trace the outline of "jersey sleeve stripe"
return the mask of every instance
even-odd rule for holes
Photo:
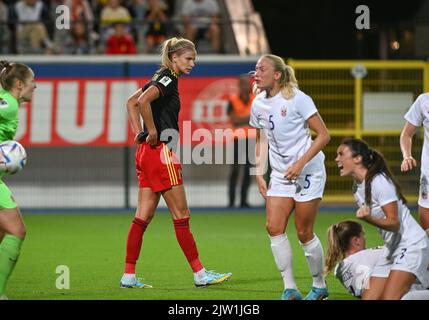
[[[153,85],[157,88],[160,93],[161,96],[164,96],[164,93],[162,89],[158,83],[154,83]]]

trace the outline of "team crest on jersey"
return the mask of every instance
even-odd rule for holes
[[[165,76],[158,82],[164,85],[166,88],[167,86],[172,80],[172,79],[167,76]]]
[[[5,100],[0,98],[0,109],[3,109],[8,107],[8,102]]]
[[[281,112],[281,116],[284,117],[287,115],[287,108],[286,107],[282,107]]]

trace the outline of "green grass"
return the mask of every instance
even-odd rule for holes
[[[269,239],[265,230],[265,216],[263,212],[255,213],[226,212],[218,213],[192,212],[191,229],[196,240],[202,262],[207,269],[233,273],[232,279],[222,285],[199,289],[194,288],[192,272],[175,238],[171,217],[166,213],[162,212],[157,214],[145,233],[142,250],[137,267],[138,275],[143,274],[147,283],[152,284],[155,288],[137,290],[119,289],[118,284],[122,274],[127,233],[133,214],[24,214],[28,232],[19,261],[9,281],[6,293],[11,299],[113,299],[176,300],[183,299],[228,300],[232,299],[245,300],[278,300],[282,291],[283,286],[270,249]],[[293,246],[294,262],[294,271],[298,286],[305,295],[309,289],[312,281],[302,249],[299,245],[294,228],[294,221],[290,220],[287,232]],[[319,214],[315,230],[326,249],[326,230],[329,225],[344,219],[353,218],[353,213],[332,213],[324,212]],[[353,299],[336,279],[329,275],[327,281],[330,292],[330,299]],[[67,265],[70,271],[70,290],[60,290],[56,288],[56,280],[60,275],[55,272],[58,265]],[[381,245],[381,240],[374,227],[366,225],[368,246]]]

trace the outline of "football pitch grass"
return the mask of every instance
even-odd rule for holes
[[[119,283],[123,270],[126,239],[133,213],[94,213],[32,214],[23,210],[24,218],[27,228],[27,237],[23,245],[20,258],[7,286],[6,294],[12,300],[31,299],[55,299],[88,300],[98,299],[141,300],[279,300],[283,287],[282,281],[271,252],[269,239],[265,230],[265,215],[263,211],[192,211],[190,223],[205,269],[233,273],[231,280],[220,285],[198,289],[194,287],[192,272],[176,240],[171,217],[166,211],[157,212],[144,236],[141,254],[137,266],[137,276],[144,276],[146,283],[153,285],[153,289],[119,289]],[[294,272],[298,286],[304,295],[310,290],[312,280],[303,251],[298,242],[292,217],[286,230],[293,248]],[[354,212],[334,212],[324,211],[319,213],[315,229],[326,253],[326,231],[329,225],[345,219],[354,219]],[[329,274],[327,281],[331,300],[353,299],[333,276]],[[383,243],[374,226],[363,223],[366,230],[368,248]],[[56,284],[64,274],[56,272],[58,266],[68,266],[70,281],[70,289],[57,289]]]

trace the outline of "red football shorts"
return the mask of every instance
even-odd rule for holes
[[[138,183],[139,188],[150,187],[153,192],[157,192],[169,189],[173,186],[178,185],[182,185],[183,181],[181,173],[181,166],[174,153],[162,142],[158,142],[157,146],[152,146],[145,142],[138,145],[135,158]]]

